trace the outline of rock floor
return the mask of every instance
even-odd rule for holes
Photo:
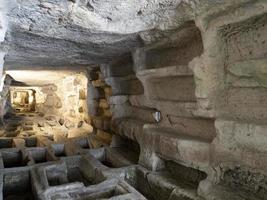
[[[94,149],[91,146],[98,141],[91,135],[72,138],[65,140],[61,142],[53,140],[50,134],[54,132],[46,132],[49,128],[62,127],[53,117],[45,117],[38,113],[19,113],[5,116],[5,128],[0,139],[0,196],[5,200],[25,200],[38,199],[42,200],[85,199],[93,200],[100,199],[120,200],[133,199],[143,200],[148,199],[154,200],[161,199],[167,199],[171,200],[180,199],[200,199],[196,193],[197,183],[185,181],[181,179],[178,181],[174,179],[171,168],[158,172],[151,172],[138,164],[139,152],[126,146],[116,147],[111,148],[107,146]],[[102,146],[100,141],[98,146]]]
[[[74,128],[76,127],[69,127],[67,123],[62,119],[56,116],[52,115],[44,115],[43,113],[31,112],[20,112],[18,113],[8,113],[4,118],[4,125],[0,131],[1,137],[12,138],[14,137],[19,138],[33,138],[37,136],[41,136],[46,137],[51,140],[64,140],[70,136],[69,132],[73,133],[72,136],[78,136],[85,135],[86,129],[91,128],[83,122],[80,127]],[[90,132],[89,130],[86,132]]]

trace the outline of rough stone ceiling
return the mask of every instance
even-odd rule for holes
[[[8,74],[17,81],[20,82],[24,83],[27,85],[34,86],[38,86],[43,85],[52,84],[59,80],[63,80],[66,77],[74,74],[74,72],[70,70],[7,70],[6,73]],[[38,78],[38,79],[36,78],[37,76]]]
[[[37,66],[81,66],[108,62],[114,57],[130,51],[135,47],[139,47],[156,39],[159,34],[154,34],[157,32],[176,29],[186,17],[176,10],[180,3],[180,0],[107,0],[34,0],[29,1],[19,0],[12,0],[7,2],[8,12],[7,10],[8,30],[4,44],[5,48],[8,52],[5,59],[5,67],[9,68]]]

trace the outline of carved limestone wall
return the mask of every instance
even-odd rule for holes
[[[120,137],[127,138],[138,143],[140,147],[139,163],[152,171],[156,171],[169,168],[168,162],[171,161],[184,167],[183,171],[197,170],[199,174],[204,174],[196,183],[195,194],[206,199],[265,199],[267,189],[264,183],[266,179],[266,133],[266,65],[266,38],[267,17],[266,2],[258,1],[250,4],[239,4],[226,11],[220,8],[197,15],[194,20],[188,20],[167,40],[135,49],[131,55],[123,55],[114,60],[109,66],[103,66],[101,69],[108,83],[114,92],[110,100],[113,110],[112,122],[114,133]],[[118,141],[117,136],[113,136],[113,142]],[[182,170],[175,167],[177,171]]]

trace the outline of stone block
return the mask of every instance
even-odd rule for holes
[[[111,128],[113,132],[122,136],[138,142],[138,143],[141,142],[141,136],[143,132],[143,128],[144,122],[132,119],[126,118],[122,119],[113,119],[111,123]]]
[[[103,109],[108,109],[109,107],[109,105],[106,99],[100,99],[99,102],[98,106]]]
[[[215,128],[214,121],[213,119],[197,118],[192,118],[178,117],[170,115],[168,117],[168,121],[170,122],[170,126],[172,130],[174,130],[178,133],[183,135],[190,136],[198,138],[211,142],[214,138],[216,136],[216,132]]]
[[[128,102],[129,98],[127,95],[119,95],[117,96],[111,96],[109,99],[109,103],[112,105],[124,104]]]
[[[128,76],[130,77],[115,77],[107,78],[105,79],[108,85],[110,85],[112,89],[112,95],[116,96],[119,95],[132,95],[143,94],[144,91],[143,88],[142,84],[137,78],[133,76]]]
[[[88,85],[88,93],[87,91],[88,95],[88,99],[95,99],[104,98],[105,95],[103,90],[102,88],[98,88],[97,86],[97,88],[93,86],[93,85],[89,80],[87,87]]]
[[[216,98],[218,98],[218,104],[216,107],[216,115],[222,118],[225,118],[235,120],[259,122],[267,122],[267,88],[231,88],[224,92]]]
[[[110,129],[111,123],[111,119],[106,117],[92,117],[92,124],[94,128],[100,129],[105,131],[109,131]]]
[[[92,81],[92,85],[95,87],[105,87],[106,85],[106,83],[102,80],[99,79],[97,80]]]
[[[101,71],[106,78],[109,77],[120,77],[127,76],[133,74],[134,74],[133,69],[133,63],[131,54],[125,54],[116,59],[114,59],[112,63],[109,65],[101,65]]]
[[[111,108],[113,120],[114,119],[119,118],[131,118],[136,119],[149,123],[155,123],[156,121],[156,120],[153,115],[154,114],[158,111],[154,109],[137,107],[126,105],[115,105]]]
[[[108,132],[103,131],[99,129],[98,128],[96,135],[96,137],[100,139],[105,142],[105,143],[110,144],[110,143],[112,139],[112,134]]]
[[[249,60],[236,62],[228,66],[227,71],[228,69],[227,78],[228,84],[230,84],[236,87],[267,87],[267,59],[257,59],[253,60]]]
[[[239,166],[261,169],[267,166],[266,145],[266,135],[265,133],[267,128],[266,125],[257,124],[226,120],[216,120],[215,124],[217,132],[217,136],[212,144],[213,152],[211,159],[212,163],[216,166],[219,164],[222,166],[224,165],[220,163],[224,163],[225,167],[232,167],[236,165],[237,162]]]
[[[180,101],[181,102],[194,102],[196,101],[195,90],[195,85],[193,77],[189,76],[184,76],[186,77],[173,77],[155,78],[147,80],[144,84],[145,84],[145,92],[147,96],[149,99],[158,100]]]
[[[145,125],[144,128],[140,145],[143,150],[145,151],[141,152],[140,157],[144,157],[143,161],[146,162],[145,158],[147,154],[156,155],[167,160],[171,160],[186,164],[188,166],[194,168],[204,168],[208,167],[210,156],[209,158],[210,143],[197,139],[198,138],[187,137],[174,132],[170,132],[167,130],[153,127],[152,125]],[[144,153],[144,155],[141,154]]]

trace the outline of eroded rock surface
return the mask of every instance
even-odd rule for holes
[[[153,29],[159,26],[166,27],[172,26],[176,23],[173,17],[176,14],[175,9],[180,1],[164,1],[160,2],[156,1],[128,1],[124,2],[116,1],[72,1],[68,0],[60,1],[43,1],[36,0],[32,1],[8,1],[8,14],[9,28],[5,43],[9,52],[6,58],[6,66],[16,66],[21,65],[26,67],[33,66],[67,66],[84,65],[109,62],[115,56],[130,51],[132,48],[144,45],[140,35],[139,32]],[[48,58],[52,58],[48,63]]]
[[[22,76],[24,70],[12,72],[18,75],[14,81],[18,84],[35,84],[42,88],[44,101],[39,101],[39,109],[32,113],[8,112],[5,118],[0,140],[0,169],[0,181],[3,185],[3,198],[15,195],[14,187],[18,184],[33,186],[19,188],[42,199],[79,199],[83,197],[91,199],[111,199],[192,200],[267,200],[266,176],[267,158],[266,131],[267,64],[266,60],[267,34],[267,2],[263,0],[172,0],[137,0],[133,1],[91,0],[39,0],[27,1],[9,1],[5,11],[0,5],[0,12],[8,22],[7,34],[2,46],[6,69],[28,69],[35,71],[38,78]],[[60,68],[58,77],[51,76],[43,77],[44,69],[56,70]],[[3,102],[8,102],[9,85],[7,83],[2,96]],[[70,76],[63,76],[63,68],[73,70]],[[79,78],[78,70],[83,69],[84,80]],[[23,100],[22,107],[29,104]],[[40,130],[39,134],[33,133],[36,129]],[[36,123],[29,120],[35,117]]]

